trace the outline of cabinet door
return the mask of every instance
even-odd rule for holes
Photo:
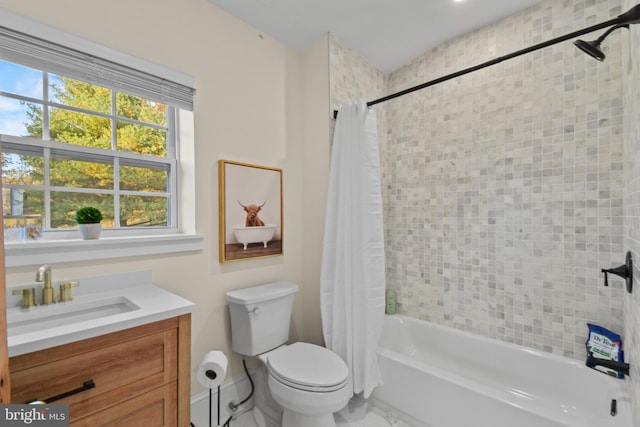
[[[15,403],[24,403],[34,400],[46,400],[69,391],[79,389],[90,380],[94,382],[95,387],[83,390],[55,402],[69,404],[71,420],[76,420],[111,407],[134,399],[138,396],[171,383],[175,387],[177,379],[177,319],[171,319],[112,334],[12,358],[11,365],[12,394]]]
[[[70,427],[94,427],[98,426],[105,427],[130,427],[134,426],[157,427],[172,427],[177,426],[177,418],[176,395],[177,388],[175,382],[132,399],[89,416],[71,422]]]

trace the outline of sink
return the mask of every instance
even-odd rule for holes
[[[73,301],[44,306],[38,306],[28,310],[17,308],[7,309],[7,333],[9,337],[78,323],[90,320],[99,319],[137,310],[141,308],[124,296],[115,296],[104,299],[96,299],[85,301]]]
[[[14,357],[53,347],[80,341],[191,313],[194,307],[193,303],[160,287],[153,284],[151,270],[120,273],[98,276],[68,278],[79,283],[78,289],[74,289],[73,301],[61,302],[50,305],[40,305],[27,309],[22,308],[22,296],[20,292],[14,294],[15,290],[36,288],[36,299],[38,303],[43,284],[32,282],[7,286],[6,293],[7,344],[9,357]]]

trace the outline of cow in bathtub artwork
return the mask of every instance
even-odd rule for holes
[[[261,243],[264,249],[268,249],[268,244],[274,237],[276,230],[276,225],[272,224],[265,224],[260,218],[258,214],[265,205],[266,201],[260,205],[254,204],[243,205],[238,199],[238,202],[246,213],[245,222],[244,226],[237,225],[232,227],[234,235],[238,243],[242,245],[243,251],[247,250],[250,244],[257,243]]]
[[[273,239],[276,230],[276,226],[272,224],[267,225],[259,218],[258,214],[265,205],[266,201],[261,205],[249,204],[251,205],[244,205],[238,201],[246,213],[245,225],[244,227],[238,226],[233,227],[234,234],[238,242],[243,245],[243,250],[247,250],[249,244],[254,243],[262,243],[264,248],[268,248],[268,243]]]
[[[282,254],[282,183],[281,170],[272,168],[248,165],[225,161],[220,161],[220,200],[221,204],[220,233],[220,261],[224,262],[233,260]]]
[[[262,208],[266,204],[266,200],[263,204],[258,206],[253,204],[249,205],[243,205],[238,199],[238,202],[243,208],[246,213],[245,227],[249,227],[264,226],[264,222],[259,218],[258,214]]]

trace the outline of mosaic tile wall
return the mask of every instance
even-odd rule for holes
[[[350,48],[342,43],[330,34],[329,38],[330,84],[330,102],[331,112],[338,109],[346,102],[361,99],[368,101],[379,98],[387,94],[385,74],[373,66],[363,58],[358,55]],[[386,111],[384,105],[375,109],[378,126],[379,141],[382,147],[386,146]],[[333,131],[329,134],[333,137]]]
[[[624,109],[625,161],[624,167],[625,173],[625,188],[624,197],[625,225],[624,236],[625,250],[631,250],[636,264],[640,259],[640,101],[640,59],[637,55],[640,51],[640,28],[633,27],[628,34],[623,35],[624,42],[622,53],[623,63]],[[627,385],[633,398],[635,420],[633,425],[640,425],[640,372],[637,367],[640,360],[640,287],[636,281],[634,292],[630,295],[626,294],[624,307],[626,360],[631,362],[631,375],[628,379]],[[623,5],[623,12],[636,5],[636,0],[624,0]],[[636,267],[634,271],[634,279],[640,276],[640,270]]]
[[[622,282],[612,278],[610,287],[605,289],[600,268],[617,266],[624,260],[623,223],[623,147],[622,34],[619,30],[606,39],[607,60],[601,64],[578,51],[568,41],[382,104],[385,121],[378,126],[387,138],[381,140],[385,209],[388,285],[397,291],[400,313],[562,355],[583,360],[587,321],[624,333]],[[384,93],[391,93],[602,21],[622,13],[621,0],[601,1],[547,0],[528,10],[428,51],[386,77],[335,39],[330,39],[331,108],[353,98],[374,99]]]
[[[621,282],[612,278],[611,286],[605,289],[600,268],[619,265],[624,259],[623,236],[623,128],[622,124],[621,31],[606,40],[607,61],[601,64],[577,50],[569,42],[550,47],[392,101],[387,104],[388,138],[384,167],[388,285],[396,289],[401,313],[577,359],[585,357],[586,322],[593,322],[623,332],[623,298]],[[621,1],[568,1],[547,0],[528,10],[428,51],[389,76],[388,87],[390,93],[489,60],[621,14]]]

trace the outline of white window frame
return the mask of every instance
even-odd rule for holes
[[[5,242],[5,266],[10,267],[72,261],[83,261],[200,250],[204,249],[204,237],[195,231],[195,196],[193,192],[195,187],[194,154],[194,128],[192,112],[176,108],[176,149],[174,174],[172,178],[177,200],[169,215],[174,221],[172,226],[155,229],[135,228],[123,230],[106,230],[104,237],[94,241],[83,241],[76,235],[71,239],[59,232],[55,238],[29,242]],[[85,39],[28,19],[0,8],[0,21],[6,27],[106,59],[143,72],[193,87],[195,78],[179,72],[103,46]],[[13,137],[1,136],[0,142],[16,142]],[[180,181],[176,180],[180,166]],[[58,144],[53,142],[43,141],[48,144]]]
[[[24,154],[42,156],[45,164],[45,177],[43,185],[3,184],[3,188],[43,191],[45,200],[51,200],[51,192],[79,192],[91,194],[108,194],[114,198],[114,214],[119,212],[119,196],[126,195],[158,196],[167,198],[169,202],[169,208],[167,214],[167,226],[149,227],[119,227],[119,218],[117,216],[114,228],[108,228],[102,229],[106,236],[173,233],[177,232],[177,158],[159,158],[120,151],[99,149],[30,137],[20,137],[0,134],[0,141],[3,151],[9,147],[9,151]],[[114,187],[110,189],[96,189],[88,188],[82,189],[51,186],[49,178],[48,165],[53,153],[58,156],[62,155],[72,160],[78,160],[89,161],[103,159],[114,166]],[[165,192],[142,192],[121,190],[117,184],[118,172],[120,163],[125,163],[129,166],[159,166],[164,165],[169,177],[169,190]],[[77,237],[77,230],[63,229],[51,229],[50,204],[45,202],[45,239],[60,239]]]

